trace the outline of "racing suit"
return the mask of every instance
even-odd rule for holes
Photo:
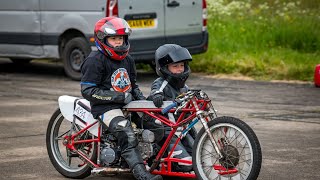
[[[188,90],[188,86],[186,85],[182,88],[181,89],[174,86],[167,82],[163,77],[158,77],[153,83],[151,87],[151,91],[150,95],[147,99],[152,99],[151,97],[156,94],[160,91],[163,93],[163,101],[172,101],[179,95],[183,92],[185,92]],[[197,132],[193,127],[186,136],[179,142],[174,151],[172,156],[176,158],[191,160],[192,158],[190,154],[192,154],[192,148],[195,136]],[[173,170],[178,171],[182,171],[187,172],[192,170],[192,166],[186,164],[180,163],[173,165]],[[177,140],[177,136],[173,136],[173,137],[169,145],[168,150],[172,149],[176,140]],[[163,144],[165,140],[168,136],[171,130],[172,129],[164,128],[166,129],[164,135],[165,138],[159,143]],[[170,120],[173,121],[178,118],[179,114],[175,116],[171,113],[168,114]]]
[[[85,60],[81,66],[81,71],[82,75],[81,82],[81,90],[82,96],[90,102],[92,115],[96,118],[100,117],[108,127],[108,131],[112,133],[117,137],[121,150],[121,155],[126,161],[131,169],[133,168],[138,164],[143,164],[143,160],[137,148],[138,142],[135,136],[130,122],[126,119],[125,119],[121,109],[125,104],[127,94],[131,93],[134,100],[140,100],[145,99],[141,91],[136,83],[136,70],[134,60],[128,55],[124,60],[113,60],[98,51],[93,51]]]

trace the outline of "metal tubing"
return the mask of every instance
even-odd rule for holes
[[[203,111],[200,111],[198,106],[195,100],[193,98],[192,100],[193,104],[197,111],[197,115],[201,122],[206,132],[209,137],[210,140],[214,146],[215,149],[220,158],[222,158],[223,157],[220,150],[219,149],[217,144],[214,139],[212,134],[211,133],[206,121],[203,117]]]

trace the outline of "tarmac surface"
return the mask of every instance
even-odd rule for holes
[[[210,78],[200,75],[193,74],[186,83],[191,87],[204,90],[211,98],[219,116],[233,116],[241,119],[250,125],[258,136],[262,149],[263,161],[258,180],[320,180],[320,88],[316,88],[310,83],[294,83],[250,81]],[[78,81],[73,81],[65,77],[61,63],[49,63],[33,62],[23,65],[16,65],[5,59],[0,59],[0,179],[31,179],[35,180],[50,179],[66,179],[56,171],[49,160],[46,149],[45,135],[48,122],[52,114],[57,108],[57,100],[60,95],[67,95],[80,96],[80,86]],[[138,71],[138,82],[145,95],[149,94],[151,82],[156,78],[155,74]],[[91,176],[86,179],[133,179],[131,175],[124,175],[120,176],[108,177]],[[179,179],[166,177],[163,179]]]

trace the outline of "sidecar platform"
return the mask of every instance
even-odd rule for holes
[[[127,109],[144,108],[149,109],[154,108],[158,108],[154,105],[153,101],[143,100],[138,100],[136,101],[132,101],[128,104],[123,107],[123,109]],[[161,108],[164,108],[173,103],[173,101],[163,101],[163,104]]]

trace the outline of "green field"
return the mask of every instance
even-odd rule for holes
[[[236,76],[247,76],[257,80],[293,80],[312,81],[314,73],[315,66],[320,63],[320,0],[302,0],[298,1],[290,0],[244,0],[240,1],[222,0],[207,0],[208,6],[208,14],[209,48],[206,53],[198,55],[193,55],[194,59],[191,65],[192,72],[200,72],[212,75],[225,74]]]

